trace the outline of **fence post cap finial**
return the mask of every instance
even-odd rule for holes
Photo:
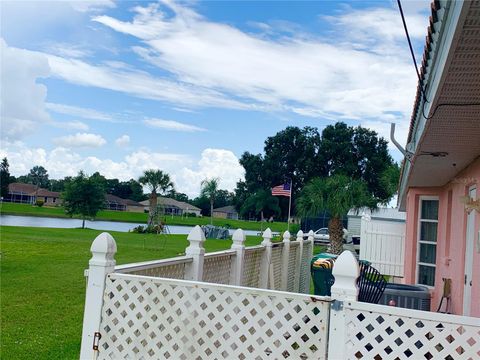
[[[297,237],[303,237],[304,234],[302,230],[299,230],[297,233]]]
[[[314,234],[313,230],[311,230],[308,232],[308,236],[314,236]]]
[[[115,265],[114,255],[117,251],[116,243],[113,237],[107,232],[103,232],[96,237],[91,246],[90,250],[92,254],[92,258],[89,262],[90,265],[109,266]]]
[[[268,228],[263,232],[262,236],[263,238],[262,245],[265,245],[267,243],[271,243],[272,235],[272,231]]]
[[[190,232],[187,238],[190,242],[195,241],[201,241],[201,242],[205,241],[205,235],[202,229],[199,225],[196,225]]]
[[[245,232],[241,229],[236,229],[232,236],[233,245],[238,245],[243,246],[246,238]]]
[[[290,242],[290,239],[291,235],[289,231],[288,230],[284,232],[283,237],[283,242]]]
[[[356,279],[359,275],[359,268],[358,263],[354,255],[349,251],[343,251],[341,255],[336,259],[335,264],[332,271],[333,276],[337,277],[337,276],[354,278]]]

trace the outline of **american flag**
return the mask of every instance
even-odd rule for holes
[[[272,196],[283,196],[290,197],[291,195],[291,185],[288,183],[284,183],[286,184],[279,185],[272,188]]]

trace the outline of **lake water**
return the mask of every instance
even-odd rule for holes
[[[38,217],[6,215],[0,215],[0,225],[14,226],[37,227],[60,228],[80,228],[82,225],[82,219],[58,218]],[[93,221],[85,220],[85,227],[98,230],[107,230],[123,232],[127,232],[135,227],[140,225],[144,226],[146,224],[125,222],[103,221]],[[188,234],[193,228],[189,226],[168,225],[169,234]],[[246,230],[246,235],[257,235],[258,231]],[[235,229],[229,229],[230,235],[231,235]]]

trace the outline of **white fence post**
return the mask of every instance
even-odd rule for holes
[[[264,250],[261,261],[260,271],[260,275],[259,288],[268,288],[269,284],[269,278],[271,261],[272,255],[272,243],[271,241],[272,237],[272,233],[269,227],[262,233],[263,240],[261,244],[264,248]],[[270,280],[273,281],[273,279]]]
[[[232,262],[230,284],[240,286],[242,285],[242,278],[244,270],[244,265],[245,245],[244,245],[246,238],[245,232],[241,229],[237,229],[232,236],[232,244],[231,249],[235,251],[235,256]]]
[[[193,261],[185,267],[185,273],[184,280],[203,281],[203,270],[204,258],[205,250],[203,246],[205,241],[205,235],[201,227],[197,225],[190,232],[187,238],[190,244],[186,249],[185,253],[187,257],[192,257]]]
[[[281,282],[281,286],[280,290],[287,291],[288,285],[289,265],[290,247],[290,239],[291,235],[289,231],[288,230],[284,232],[283,238],[282,261]]]
[[[296,240],[298,243],[296,262],[295,274],[294,283],[294,291],[300,293],[302,289],[298,288],[300,287],[300,279],[301,273],[303,269],[304,264],[302,264],[303,254],[303,232],[304,231],[300,230],[297,232],[297,236]]]
[[[357,260],[350,251],[344,251],[337,259],[333,267],[332,273],[335,278],[335,282],[331,289],[331,296],[334,300],[331,305],[329,332],[329,337],[328,350],[329,358],[336,359],[342,359],[346,358],[345,350],[346,338],[346,334],[345,313],[343,307],[344,301],[357,301],[358,289],[356,282],[359,275],[359,268]]]
[[[96,352],[93,348],[96,335],[100,330],[101,314],[106,280],[106,276],[110,273],[114,272],[115,262],[114,256],[117,250],[116,243],[113,237],[109,234],[105,232],[97,236],[93,242],[90,249],[92,256],[89,262],[88,279],[84,312],[80,359],[91,359],[95,358]]]

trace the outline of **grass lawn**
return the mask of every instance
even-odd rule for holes
[[[1,278],[1,340],[0,359],[78,359],[82,327],[85,291],[84,269],[88,267],[88,261],[91,256],[89,249],[93,240],[101,231],[86,229],[56,229],[1,226],[1,258],[0,262]],[[116,240],[118,251],[116,256],[117,264],[173,257],[183,253],[187,245],[186,235],[149,235],[115,232],[110,232]],[[206,240],[205,247],[207,251],[216,251],[231,247],[231,240]],[[250,246],[260,244],[260,237],[248,237],[246,245]]]
[[[62,207],[38,207],[27,204],[9,203],[0,203],[0,214],[32,216],[68,218]],[[213,225],[218,226],[226,226],[230,228],[241,228],[245,230],[255,230],[260,231],[268,227],[273,231],[281,232],[286,230],[287,224],[282,222],[263,223],[254,221],[234,220],[227,219],[213,218]],[[120,211],[102,210],[97,215],[96,220],[103,220],[140,223],[147,223],[147,213],[124,212]],[[184,225],[189,226],[210,224],[210,217],[197,217],[183,218],[179,216],[166,216],[165,218],[167,225]],[[298,231],[298,225],[294,224],[289,228],[292,233]]]

